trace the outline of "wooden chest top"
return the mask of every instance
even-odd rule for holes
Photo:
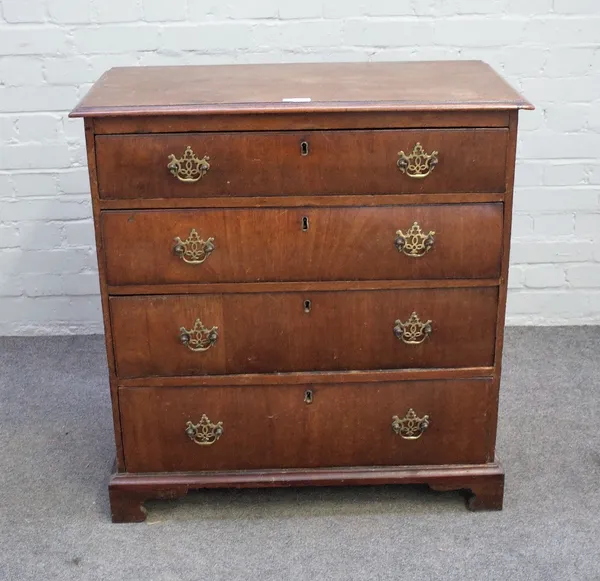
[[[526,101],[486,64],[480,61],[430,61],[432,62],[372,63],[269,64],[247,65],[113,68],[102,76],[72,113],[72,117],[101,116],[160,115],[267,112],[354,111],[444,111],[532,109],[531,104]]]

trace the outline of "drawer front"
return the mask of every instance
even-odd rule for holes
[[[101,218],[108,284],[112,285],[229,282],[421,279],[452,278],[497,278],[500,273],[502,245],[502,204],[497,204],[446,205],[343,208],[228,209],[175,211],[130,211],[104,212]]]
[[[408,465],[484,463],[491,457],[488,417],[493,409],[491,382],[486,380],[469,380],[335,385],[181,388],[121,388],[120,393],[120,409],[126,467],[131,472],[190,471],[269,468],[300,468],[338,466]]]
[[[119,135],[96,135],[96,153],[99,190],[101,198],[174,198],[253,195],[262,196],[289,195],[435,193],[468,192],[505,192],[506,151],[508,131],[504,129],[465,129],[449,130],[420,129],[412,130],[308,131]]]
[[[371,291],[267,293],[110,297],[110,303],[114,348],[118,374],[124,378],[151,376],[179,376],[205,374],[225,374],[382,369],[472,367],[493,365],[498,292],[496,287],[481,288],[425,289]]]

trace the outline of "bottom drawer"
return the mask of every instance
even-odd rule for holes
[[[119,397],[126,468],[130,472],[232,470],[267,468],[302,468],[335,466],[412,465],[485,463],[494,455],[490,422],[495,421],[495,400],[492,380],[418,381],[390,383],[237,387],[121,388]]]

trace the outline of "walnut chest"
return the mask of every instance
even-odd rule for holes
[[[113,521],[143,521],[145,499],[178,497],[200,488],[405,483],[425,483],[438,490],[468,490],[470,508],[502,508],[504,476],[494,456],[506,297],[518,109],[532,107],[482,62],[399,63],[113,68],[98,81],[71,115],[84,116],[117,451],[116,471],[109,485]]]

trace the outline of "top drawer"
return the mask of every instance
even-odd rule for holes
[[[508,131],[504,129],[420,129],[416,130],[359,130],[162,134],[124,135],[96,135],[97,170],[100,198],[179,198],[221,196],[256,196],[350,194],[456,193],[468,192],[500,193],[505,191],[506,152]]]

